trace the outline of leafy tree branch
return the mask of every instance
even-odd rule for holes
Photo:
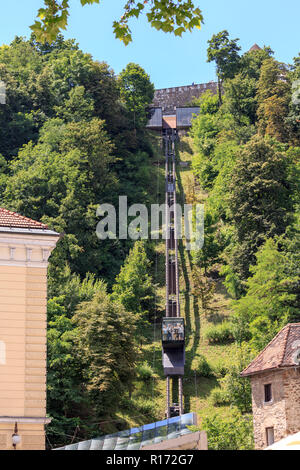
[[[113,22],[113,29],[115,36],[127,46],[132,40],[132,36],[129,21],[133,18],[139,18],[142,13],[145,13],[148,21],[153,28],[182,37],[182,32],[191,31],[195,28],[200,29],[203,21],[203,17],[200,9],[190,0],[145,0],[141,2],[137,0],[129,0],[124,3],[123,13],[120,19]],[[36,36],[38,41],[51,43],[55,40],[60,31],[67,29],[70,6],[69,0],[44,0],[44,7],[39,9],[37,15],[37,19],[31,27]],[[100,0],[80,0],[82,6],[89,4],[100,3]]]

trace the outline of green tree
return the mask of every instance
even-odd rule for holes
[[[143,127],[147,124],[148,118],[147,108],[152,102],[154,95],[154,85],[151,83],[149,75],[145,72],[143,68],[137,64],[129,63],[126,67],[120,74],[119,79],[121,96],[123,99],[129,112],[133,125],[134,129]]]
[[[78,357],[75,356],[74,341],[76,334],[72,321],[68,318],[64,304],[64,296],[51,298],[48,302],[47,362],[47,413],[51,416],[52,420],[51,424],[47,428],[47,435],[53,445],[57,446],[61,444],[65,444],[65,434],[70,434],[70,427],[73,433],[75,426],[80,423],[80,419],[81,411],[84,407],[85,399],[82,386],[83,381],[82,372],[82,365]]]
[[[224,85],[224,104],[227,110],[233,117],[237,125],[255,124],[256,120],[257,106],[256,94],[257,88],[257,82],[255,78],[244,77],[243,73],[238,73],[235,77],[230,80],[227,80]]]
[[[292,71],[290,74],[290,79],[292,83],[292,95],[291,100],[289,106],[289,113],[286,119],[286,123],[288,128],[289,135],[289,139],[292,145],[300,147],[300,53],[299,56],[294,58],[294,63]]]
[[[37,220],[44,220],[55,229],[66,234],[52,259],[57,261],[58,265],[63,267],[68,259],[72,270],[83,275],[88,272],[99,273],[107,262],[107,272],[111,271],[111,266],[116,262],[112,259],[105,261],[104,250],[101,262],[99,258],[99,242],[96,235],[97,220],[96,215],[96,209],[102,201],[111,200],[112,191],[116,188],[116,179],[111,167],[114,157],[112,153],[113,147],[104,128],[104,122],[94,118],[90,121],[69,123],[65,125],[58,119],[48,121],[42,131],[40,141],[36,146],[31,143],[24,147],[13,164],[13,176],[9,179],[5,192],[2,196],[6,206]],[[107,244],[106,248],[111,251],[112,247]]]
[[[165,0],[159,1],[155,0],[140,2],[137,0],[124,0],[125,2],[121,19],[113,23],[113,27],[116,38],[122,40],[125,45],[132,41],[131,31],[129,27],[128,23],[131,18],[137,18],[142,14],[144,10],[148,10],[147,15],[147,19],[151,26],[158,30],[166,32],[172,33],[176,36],[181,36],[184,31],[190,31],[194,28],[200,28],[203,18],[200,9],[195,6],[193,1],[189,0]],[[44,8],[40,8],[38,12],[38,19],[31,28],[40,42],[51,42],[55,40],[60,30],[66,29],[68,23],[69,9],[69,0],[44,0]],[[100,3],[100,0],[80,0],[82,6],[87,4]]]
[[[225,419],[217,415],[205,418],[202,424],[202,429],[207,432],[208,440],[208,450],[254,450],[253,428],[253,424],[251,415],[241,415],[238,411],[234,410],[229,418]]]
[[[297,256],[294,250],[299,244],[299,236],[297,236],[298,240],[298,244],[290,247],[285,251],[279,249],[279,241],[276,242],[272,239],[268,239],[256,255],[257,263],[250,268],[251,275],[247,281],[247,294],[237,301],[233,303],[233,320],[236,326],[236,338],[240,341],[251,338],[251,343],[256,351],[261,350],[277,333],[288,321],[299,321],[300,317],[299,301],[300,297],[299,292],[299,250]],[[292,253],[287,250],[292,249]]]
[[[135,315],[128,313],[120,303],[111,299],[107,293],[104,282],[91,301],[81,303],[78,307],[74,319],[76,327],[77,355],[82,359],[84,382],[90,400],[99,416],[108,416],[116,411],[124,394],[131,393],[135,376],[135,368],[137,357],[137,353],[134,340],[136,325]]]
[[[119,301],[125,308],[127,310],[135,314],[137,323],[139,323],[139,318],[144,321],[146,316],[149,320],[154,312],[155,306],[155,287],[149,273],[150,267],[150,262],[147,255],[144,241],[136,241],[133,247],[130,251],[113,286],[112,298]]]
[[[289,109],[289,105],[291,94],[291,88],[288,80],[286,66],[276,61],[272,58],[265,60],[261,68],[260,77],[258,83],[257,95],[258,107],[257,113],[258,119],[258,126],[259,132],[263,135],[267,134],[275,138],[280,141],[285,142],[288,140],[288,135],[285,121],[288,115]]]
[[[207,54],[208,62],[216,62],[216,70],[218,81],[219,104],[222,105],[222,82],[227,78],[232,78],[238,70],[239,67],[240,57],[238,53],[242,48],[237,44],[238,39],[230,40],[228,31],[225,30],[213,36],[208,42],[209,46],[207,50]]]
[[[236,359],[235,364],[230,366],[227,374],[220,381],[221,385],[225,389],[230,402],[234,406],[238,408],[241,413],[251,413],[252,409],[252,397],[251,384],[249,378],[243,378],[240,374],[242,370],[248,366],[250,362],[254,359],[254,355],[247,343],[244,343],[239,346]]]
[[[291,167],[295,167],[286,155],[278,150],[278,146],[256,135],[242,149],[234,170],[230,186],[229,206],[237,232],[237,238],[238,244],[235,251],[234,260],[237,270],[247,279],[249,265],[255,263],[255,254],[257,250],[263,243],[266,237],[271,237],[285,233],[286,228],[293,219],[292,213],[293,209],[293,193],[295,186],[291,176]]]
[[[201,306],[204,311],[208,311],[215,291],[215,283],[210,279],[206,275],[199,266],[193,266],[192,275],[193,284],[193,288],[192,292],[196,299],[200,299],[201,303]]]
[[[209,212],[206,212],[204,218],[205,234],[205,238],[203,248],[193,253],[194,263],[204,269],[205,277],[207,274],[208,269],[218,262],[219,256],[221,252],[223,247],[221,234],[219,233],[218,228],[216,221]]]
[[[191,132],[193,139],[196,151],[193,157],[192,164],[194,173],[198,178],[204,189],[208,189],[212,187],[213,182],[217,175],[217,171],[214,167],[212,160],[213,151],[217,143],[217,136],[220,130],[219,116],[216,114],[201,114],[193,120]]]
[[[266,46],[258,50],[252,50],[248,51],[241,56],[240,65],[240,71],[243,73],[244,77],[253,78],[258,81],[260,77],[261,68],[265,60],[270,58],[274,53],[270,47]]]

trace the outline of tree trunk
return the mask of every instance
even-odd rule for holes
[[[219,102],[219,106],[223,105],[222,104],[222,82],[218,77],[218,88]]]

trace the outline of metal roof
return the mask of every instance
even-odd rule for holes
[[[162,118],[163,120],[162,113],[162,108],[160,107],[156,107],[158,108],[151,108],[150,111],[150,117],[148,123],[146,127],[155,129],[156,128],[162,129]]]
[[[151,445],[160,443],[164,441],[181,437],[193,433],[188,428],[188,426],[192,426],[197,424],[197,417],[196,413],[190,413],[184,415],[168,419],[139,427],[93,439],[65,446],[53,450],[140,450],[144,447]]]
[[[178,107],[176,110],[177,124],[177,128],[183,128],[190,127],[192,123],[192,120],[195,114],[199,114],[200,110],[200,107]]]

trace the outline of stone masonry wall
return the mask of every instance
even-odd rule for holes
[[[218,93],[218,87],[216,82],[211,81],[211,82],[203,84],[199,84],[188,86],[160,89],[156,90],[155,93],[153,103],[153,107],[163,107],[163,115],[170,115],[174,114],[176,107],[183,107],[191,103],[194,98],[199,98],[205,91],[210,90],[214,93]]]
[[[283,374],[279,371],[261,374],[251,377],[252,393],[253,423],[254,431],[255,449],[260,450],[266,448],[267,446],[266,428],[274,427],[274,437],[276,442],[286,436],[286,424],[285,401],[283,383]],[[267,403],[264,402],[264,385],[272,383],[272,393],[273,397],[271,402]]]
[[[289,435],[300,431],[300,369],[293,368],[264,373],[251,377],[254,433],[255,445],[255,449],[263,449],[267,447],[266,428],[274,427],[274,438],[276,442]],[[272,401],[268,403],[264,402],[264,384],[272,384]]]
[[[286,408],[287,435],[293,434],[300,431],[300,368],[291,368],[293,369],[288,369],[283,372],[284,388],[284,392]]]

